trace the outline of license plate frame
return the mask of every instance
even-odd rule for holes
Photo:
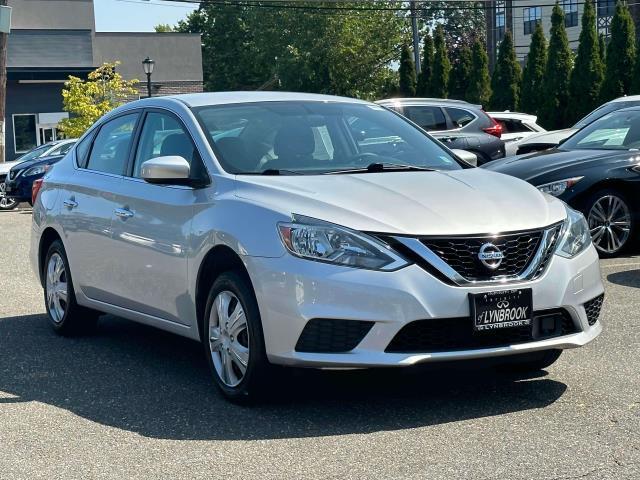
[[[528,288],[515,289],[469,294],[470,310],[473,321],[473,332],[483,333],[508,328],[532,328],[533,312],[533,298],[532,289]]]

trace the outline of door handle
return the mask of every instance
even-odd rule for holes
[[[134,216],[133,212],[127,209],[123,209],[119,208],[115,210],[115,215],[120,218],[124,220],[125,219],[130,218]]]
[[[71,199],[68,199],[63,201],[64,206],[71,210],[72,209],[77,207],[78,205],[78,204],[75,200]]]

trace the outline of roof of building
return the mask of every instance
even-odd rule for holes
[[[14,30],[8,35],[7,56],[7,67],[28,67],[32,68],[53,67],[76,67],[88,68],[93,67],[92,36],[91,30]]]

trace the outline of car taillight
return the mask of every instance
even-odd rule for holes
[[[498,138],[501,138],[503,127],[502,129],[502,125],[497,122],[497,121],[487,114],[487,116],[491,122],[492,124],[491,126],[483,129],[484,132],[488,134],[492,135]]]
[[[35,202],[43,184],[43,179],[38,179],[36,180],[35,180],[32,186],[32,196],[31,201],[32,199],[32,204],[35,204]]]

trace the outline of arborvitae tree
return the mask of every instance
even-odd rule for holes
[[[488,65],[488,59],[486,49],[484,43],[480,40],[476,40],[473,45],[472,50],[472,58],[469,85],[465,98],[467,101],[485,106],[488,106],[491,95],[490,79]]]
[[[634,68],[633,78],[630,91],[631,94],[636,94],[640,93],[640,78],[637,77],[640,75],[640,40],[638,38],[636,48],[636,56]]]
[[[519,100],[521,77],[521,69],[516,57],[511,31],[507,31],[499,47],[499,53],[492,77],[491,84],[492,93],[490,103],[492,109],[497,110],[509,110],[513,111],[517,110],[519,104]]]
[[[437,98],[447,98],[449,78],[451,67],[446,48],[443,27],[439,25],[435,28],[434,42],[435,50],[433,67],[429,90],[429,94]]]
[[[607,101],[624,95],[630,92],[635,60],[635,27],[627,5],[618,1],[611,23],[611,34],[606,52],[606,62],[605,77],[602,85],[601,96],[601,101]]]
[[[547,59],[547,46],[546,41],[541,23],[537,23],[533,32],[529,51],[523,72],[521,89],[520,108],[522,111],[534,114],[539,115],[545,96],[543,88],[543,83]]]
[[[603,66],[603,72],[606,67],[606,42],[604,34],[600,33],[598,39],[599,57],[600,55],[601,62]]]
[[[399,72],[399,84],[400,92],[403,97],[415,97],[416,91],[416,76],[415,65],[411,51],[407,45],[403,45],[401,53]]]
[[[567,126],[567,110],[569,103],[569,81],[572,65],[572,53],[569,47],[564,20],[564,12],[557,2],[553,9],[551,20],[552,24],[550,34],[547,65],[543,82],[543,89],[545,98],[542,106],[541,123],[549,129],[563,128]]]
[[[471,51],[468,46],[463,46],[457,50],[457,58],[452,63],[452,67],[449,82],[449,97],[451,98],[463,100],[469,87],[471,66]]]
[[[604,75],[604,68],[600,58],[595,9],[591,0],[585,1],[578,51],[570,81],[570,106],[567,115],[567,119],[573,122],[582,117],[599,105],[600,90]]]
[[[423,55],[421,66],[421,71],[418,77],[417,92],[418,96],[426,97],[430,96],[429,91],[434,59],[434,46],[432,37],[427,33],[424,38]]]

